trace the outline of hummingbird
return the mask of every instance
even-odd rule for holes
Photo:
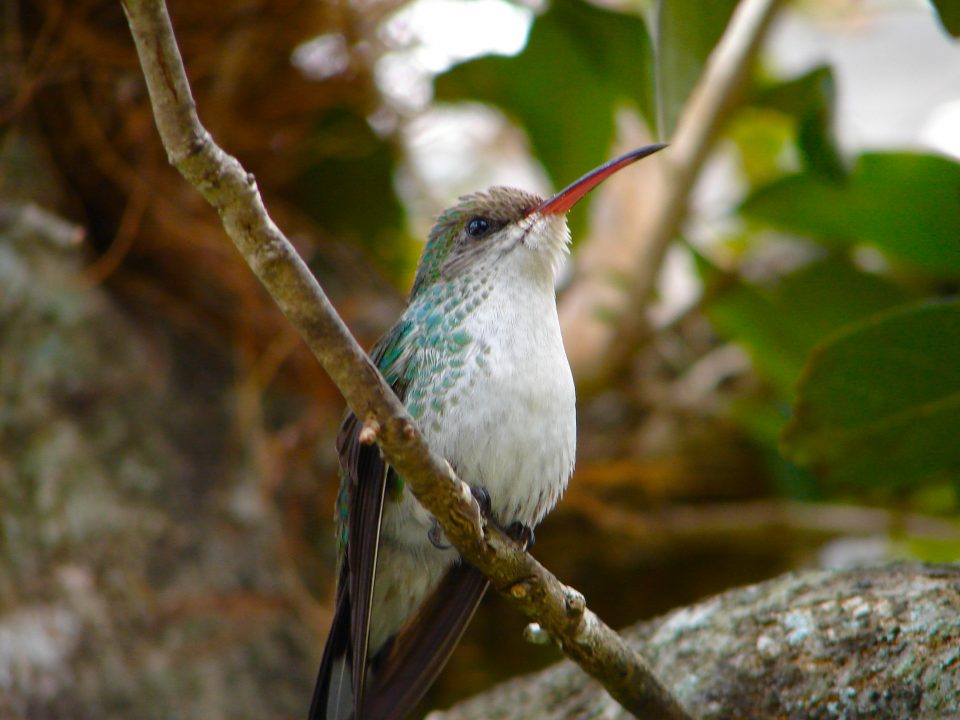
[[[536,526],[560,499],[574,468],[576,437],[575,388],[562,340],[556,306],[555,283],[570,242],[566,213],[591,190],[620,169],[665,147],[658,144],[633,150],[593,170],[550,198],[502,186],[465,196],[438,216],[422,253],[405,313],[373,347],[370,356],[431,445],[473,490],[484,517],[529,547]],[[336,440],[342,474],[336,514],[340,555],[334,617],[322,659],[309,714],[309,720],[400,720],[414,708],[446,663],[488,587],[488,580],[447,544],[435,518],[421,506],[403,480],[381,457],[378,447],[360,443],[361,420],[348,411]]]

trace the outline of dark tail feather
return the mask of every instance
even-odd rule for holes
[[[365,702],[365,714],[378,720],[399,720],[411,711],[434,681],[448,660],[480,602],[489,584],[485,576],[468,564],[464,563],[453,566],[414,617],[386,647],[386,657],[375,657],[376,672],[371,688],[369,682]]]
[[[350,631],[350,609],[348,591],[338,592],[337,605],[330,633],[327,640],[318,675],[309,712],[308,720],[350,720],[353,712],[353,696],[351,667],[349,653]]]

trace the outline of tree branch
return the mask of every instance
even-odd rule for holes
[[[349,406],[379,444],[386,459],[403,476],[422,505],[437,517],[447,536],[467,560],[488,576],[497,590],[550,633],[577,664],[603,684],[614,698],[635,715],[671,719],[688,718],[678,703],[654,675],[642,658],[586,607],[581,594],[565,586],[514,542],[493,528],[485,527],[468,487],[457,478],[448,463],[430,450],[416,425],[337,314],[318,283],[265,210],[253,176],[215,144],[199,120],[168,15],[164,0],[122,0],[148,87],[158,129],[170,162],[198,189],[219,214],[227,232],[239,251],[344,395]]]

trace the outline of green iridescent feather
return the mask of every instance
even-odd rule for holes
[[[481,216],[495,229],[536,207],[543,199],[534,195],[504,188],[493,188],[487,192],[463,196],[457,205],[441,214],[431,231],[420,260],[410,297],[410,304],[402,317],[378,342],[371,351],[371,358],[413,418],[420,421],[428,410],[432,411],[435,426],[447,401],[456,402],[450,394],[465,370],[462,357],[473,340],[461,326],[466,317],[487,297],[486,278],[464,276],[455,269],[458,243],[465,242],[464,228],[471,218]],[[337,519],[341,544],[345,545],[348,519],[348,491],[344,480],[338,497]],[[391,470],[387,479],[387,497],[399,502],[404,490],[404,480]]]

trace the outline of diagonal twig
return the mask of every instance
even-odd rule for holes
[[[373,431],[387,461],[403,476],[422,505],[437,517],[446,535],[466,559],[490,578],[492,584],[560,643],[565,653],[604,685],[611,695],[633,714],[670,720],[688,717],[676,700],[654,675],[642,658],[585,606],[582,595],[564,585],[514,542],[493,528],[483,526],[478,509],[467,486],[458,479],[447,462],[430,450],[417,426],[343,323],[312,274],[265,210],[254,179],[237,161],[216,145],[199,120],[164,1],[160,0],[122,0],[148,87],[158,129],[170,162],[197,188],[220,215],[225,228],[241,254],[339,388],[353,412]]]
[[[576,370],[578,389],[589,394],[623,371],[648,331],[646,308],[653,294],[667,250],[680,231],[691,192],[719,132],[743,89],[744,81],[758,54],[764,38],[784,0],[742,0],[734,11],[725,33],[711,54],[702,74],[684,107],[674,134],[670,141],[670,152],[656,159],[662,168],[651,196],[647,198],[650,210],[638,232],[642,239],[631,252],[632,256],[624,269],[629,277],[629,287],[617,307],[618,314],[615,322],[605,322],[593,357],[581,360]],[[567,324],[589,320],[594,323],[595,308],[587,304],[587,310],[561,306],[561,315],[567,315]]]
[[[626,305],[627,310],[619,319],[606,360],[607,372],[617,372],[625,366],[645,328],[646,314],[637,310],[645,308],[653,292],[662,262],[669,244],[679,231],[687,206],[687,201],[711,147],[730,110],[748,72],[759,51],[761,43],[783,0],[743,0],[735,10],[726,32],[714,49],[694,90],[682,111],[666,163],[664,196],[652,219],[650,231],[645,238],[644,251],[638,259]]]

